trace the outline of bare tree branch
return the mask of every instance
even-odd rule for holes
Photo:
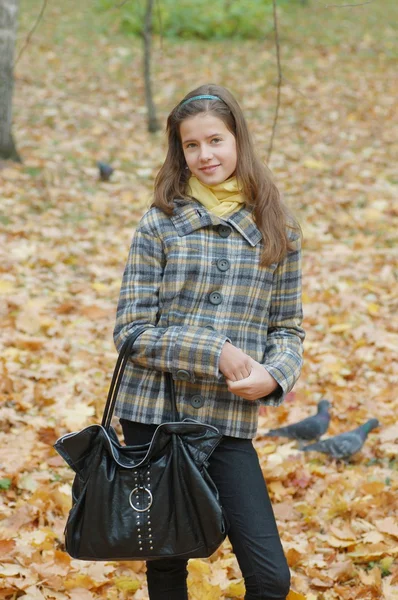
[[[274,24],[275,40],[277,63],[278,76],[277,93],[277,101],[273,123],[270,144],[268,150],[267,159],[267,163],[269,163],[271,157],[278,118],[279,113],[281,92],[282,79],[282,75],[280,55],[279,35],[278,30],[277,8],[276,4],[276,0],[272,0],[273,2],[273,12]]]
[[[29,44],[34,32],[38,26],[42,18],[46,8],[48,0],[43,0],[43,2],[42,7],[37,19],[32,28],[29,32],[26,39],[25,43],[19,52],[16,59],[14,63],[14,67],[18,62],[26,48]]]
[[[151,71],[151,53],[152,31],[152,20],[154,0],[147,0],[144,22],[143,33],[144,55],[144,70],[145,90],[146,104],[148,112],[148,130],[151,132],[157,132],[160,128],[156,115],[156,110],[152,92]]]
[[[124,0],[124,1],[120,3],[115,5],[115,8],[120,8],[124,6],[129,0]]]
[[[159,0],[156,0],[157,15],[159,24],[159,31],[160,47],[161,51],[163,50],[163,46],[164,36],[162,19]]]

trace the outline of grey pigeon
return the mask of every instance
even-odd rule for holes
[[[97,166],[99,170],[99,177],[101,181],[108,181],[114,171],[114,170],[109,164],[99,161],[98,160],[97,165]]]
[[[271,430],[264,435],[271,437],[284,437],[302,442],[306,441],[317,440],[326,432],[330,421],[330,416],[329,409],[331,405],[328,400],[322,399],[318,404],[318,413],[295,423],[286,426]]]
[[[355,429],[317,442],[306,446],[301,450],[306,451],[317,451],[328,455],[336,459],[348,459],[354,454],[360,451],[370,431],[379,426],[379,422],[375,417]]]

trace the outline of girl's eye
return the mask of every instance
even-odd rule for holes
[[[194,143],[190,143],[186,145],[186,148],[191,148],[195,147],[195,144]]]
[[[220,139],[222,138],[213,138],[212,141],[213,142],[217,143],[223,140]]]

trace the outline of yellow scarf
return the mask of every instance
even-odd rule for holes
[[[211,212],[216,215],[222,217],[230,213],[238,211],[245,203],[245,197],[239,192],[238,183],[236,177],[232,177],[222,183],[212,186],[207,186],[201,183],[195,176],[191,176],[188,182],[187,193],[196,199]]]

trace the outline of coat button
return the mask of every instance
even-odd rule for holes
[[[202,396],[198,395],[193,395],[190,400],[192,407],[196,408],[197,409],[201,408],[204,404],[204,399]]]
[[[232,229],[230,226],[226,225],[220,225],[218,231],[218,232],[221,237],[226,238],[231,234],[232,230]]]
[[[190,380],[191,376],[189,372],[185,370],[178,370],[176,373],[176,378],[179,380],[186,381]]]
[[[222,295],[218,292],[213,292],[209,294],[208,299],[209,297],[209,302],[214,305],[219,305],[222,301]]]
[[[211,325],[205,325],[204,327],[207,329],[211,330],[215,330],[215,327]]]
[[[218,269],[223,272],[229,270],[230,266],[230,264],[229,260],[222,258],[223,259],[218,259],[216,263]]]

